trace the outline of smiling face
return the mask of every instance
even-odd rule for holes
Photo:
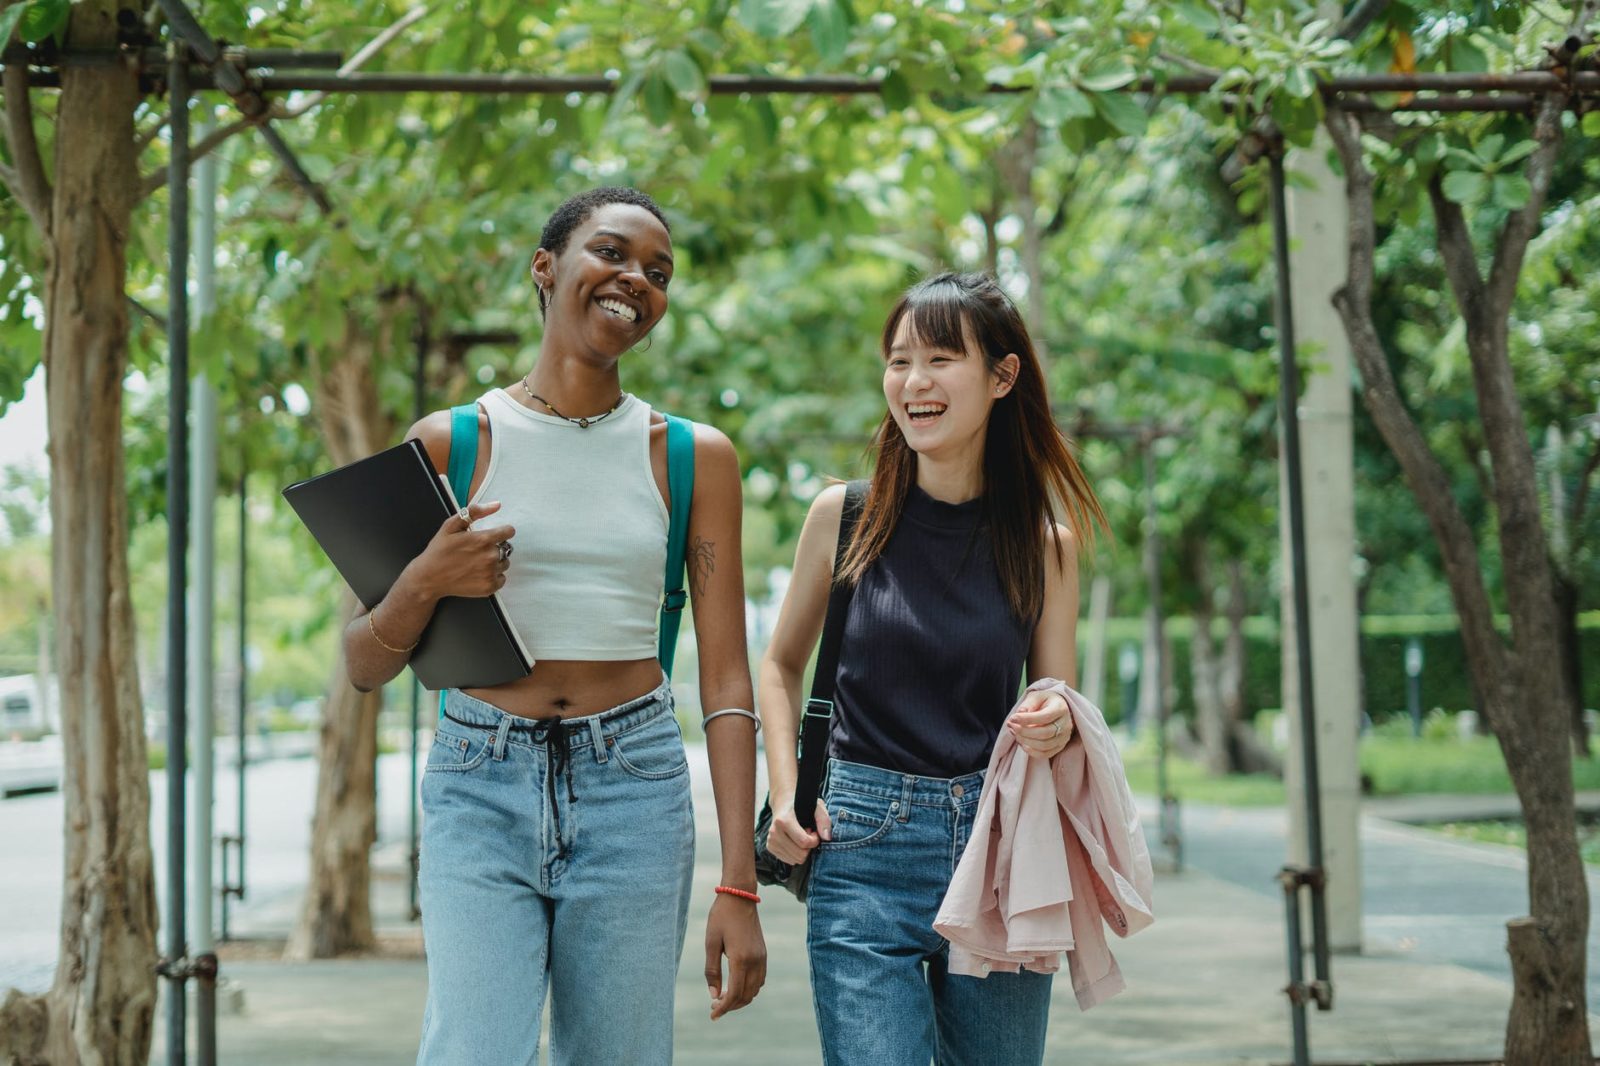
[[[541,247],[534,255],[532,270],[535,282],[546,294],[546,328],[562,342],[611,360],[643,339],[665,313],[668,303],[667,289],[673,272],[671,241],[665,226],[648,210],[629,204],[613,203],[599,206],[573,230],[564,248],[556,255]]]
[[[959,348],[924,337],[908,312],[900,318],[886,355],[883,388],[890,413],[912,450],[925,457],[952,456],[969,447],[981,447],[993,404],[1009,391],[1016,374],[1017,356],[1008,355],[991,367],[966,325],[962,325],[963,346]]]

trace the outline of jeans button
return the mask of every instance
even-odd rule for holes
[[[962,798],[964,795],[964,786],[958,783],[958,784],[953,785],[951,791],[953,796],[958,799]]]

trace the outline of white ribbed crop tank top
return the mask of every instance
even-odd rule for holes
[[[517,403],[504,389],[493,389],[479,400],[490,423],[491,449],[487,473],[472,501],[501,501],[502,508],[483,522],[515,526],[514,549],[500,600],[534,660],[626,661],[657,656],[657,628],[663,588],[669,515],[652,473],[649,446],[651,407],[631,394],[612,415],[586,428]]]

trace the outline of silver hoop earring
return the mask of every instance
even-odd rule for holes
[[[642,349],[637,347],[630,350],[637,352],[643,352],[648,351],[653,344],[653,333],[647,340]]]

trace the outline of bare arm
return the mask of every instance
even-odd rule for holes
[[[1050,676],[1075,687],[1077,660],[1076,629],[1079,606],[1078,560],[1075,542],[1067,528],[1053,525],[1051,549],[1058,543],[1062,549],[1059,563],[1054,549],[1046,551],[1046,578],[1043,610],[1035,628],[1027,662],[1029,682]],[[1006,721],[1019,744],[1032,755],[1048,758],[1065,748],[1073,734],[1070,710],[1064,699],[1055,692],[1028,692]]]
[[[427,625],[439,600],[446,596],[487,596],[503,585],[506,562],[500,558],[498,542],[512,540],[515,530],[506,524],[477,530],[453,515],[444,522],[426,549],[407,566],[386,597],[369,611],[361,608],[343,632],[343,649],[350,681],[359,691],[371,691],[399,674],[410,660],[410,651]],[[407,436],[420,438],[439,472],[447,469],[450,437],[448,412],[435,412],[414,425]],[[499,503],[483,503],[470,509],[473,521],[499,510]]]
[[[760,707],[766,732],[765,744],[775,828],[769,835],[768,847],[785,862],[799,862],[819,840],[818,834],[801,828],[792,810],[797,772],[796,747],[806,667],[825,620],[846,486],[836,485],[822,491],[812,505],[800,535],[793,572],[768,649],[760,665]],[[826,816],[819,804],[818,825],[826,836]]]
[[[754,709],[745,630],[745,605],[741,548],[742,484],[737,454],[726,436],[709,426],[696,426],[696,475],[686,546],[687,580],[694,606],[693,617],[698,648],[702,713],[731,708]],[[752,838],[754,822],[755,730],[751,719],[729,714],[719,718],[705,729],[722,853],[722,885],[752,892],[756,890]],[[712,1019],[749,1004],[765,981],[766,950],[753,902],[719,893],[707,923],[705,976],[713,998]],[[728,958],[727,982],[723,983],[721,958]]]

